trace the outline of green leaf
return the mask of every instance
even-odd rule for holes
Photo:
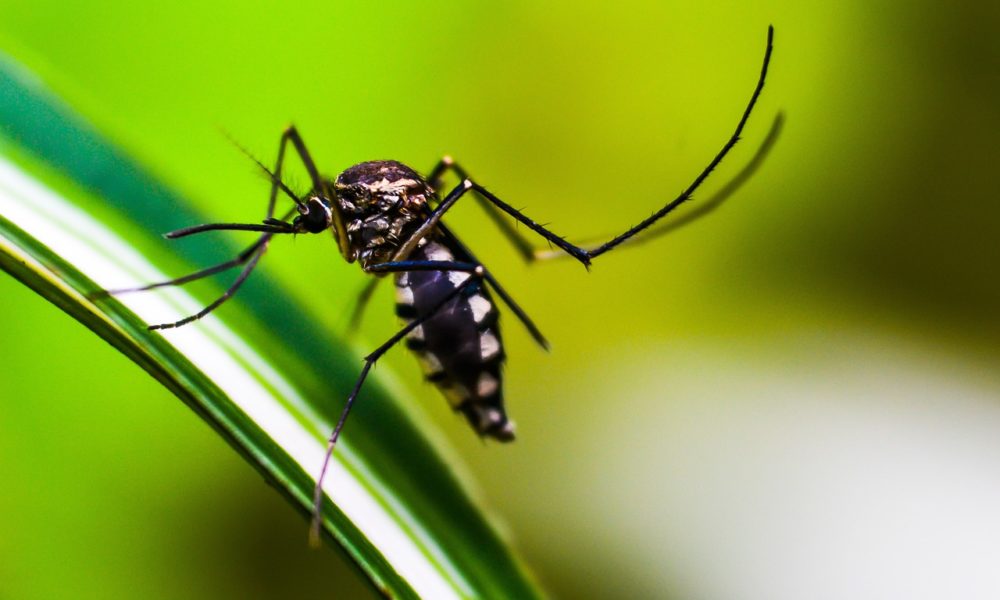
[[[196,311],[204,304],[177,288],[91,300],[101,288],[124,287],[168,279],[138,249],[164,256],[157,233],[204,221],[178,195],[154,178],[59,101],[38,80],[10,60],[0,60],[0,267],[113,345],[184,401],[306,516],[310,512],[312,487],[323,457],[326,436],[360,368],[360,357],[343,341],[321,327],[264,273],[255,273],[238,295],[242,313],[251,315],[233,328],[216,314],[190,326],[161,333],[148,331],[146,322],[164,322]],[[329,497],[322,514],[327,541],[336,541],[382,593],[394,597],[540,597],[542,593],[458,475],[451,453],[396,389],[390,395],[385,376],[370,379],[337,450],[324,486]],[[232,249],[207,238],[183,245],[178,252],[193,264],[208,265],[231,258]]]

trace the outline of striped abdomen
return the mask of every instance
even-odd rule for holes
[[[514,436],[513,424],[507,418],[503,403],[501,367],[505,357],[498,325],[498,312],[488,291],[480,280],[469,284],[461,294],[449,301],[409,334],[406,341],[408,347],[417,355],[427,378],[440,389],[454,409],[463,413],[478,433],[504,441],[512,440]],[[469,279],[470,273],[454,271],[415,271],[396,274],[397,314],[407,322],[429,313],[450,293]],[[410,255],[409,260],[456,261],[455,253],[441,241],[428,241]]]

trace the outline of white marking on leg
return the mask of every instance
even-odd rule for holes
[[[484,318],[488,315],[493,305],[484,297],[480,295],[475,295],[468,298],[468,301],[473,314],[474,320],[477,324],[482,322]]]
[[[492,358],[498,354],[500,350],[500,345],[499,341],[492,331],[487,330],[482,332],[480,335],[480,345],[481,359],[486,360]]]
[[[497,379],[488,372],[481,373],[477,383],[477,393],[480,398],[484,398],[492,396],[497,391],[499,383]]]
[[[422,325],[418,325],[412,330],[407,334],[407,338],[419,341],[424,341],[424,331]]]

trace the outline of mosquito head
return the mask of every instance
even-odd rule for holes
[[[317,195],[313,195],[300,205],[298,209],[300,214],[294,219],[293,224],[297,231],[312,233],[318,233],[326,230],[333,224],[333,215],[331,206],[328,200]]]

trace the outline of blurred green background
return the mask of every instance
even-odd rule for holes
[[[730,134],[756,79],[768,23],[777,29],[771,78],[741,143],[699,194],[705,198],[745,165],[779,109],[788,113],[783,136],[760,171],[721,211],[665,239],[601,257],[589,274],[569,261],[525,267],[473,204],[455,209],[450,222],[535,319],[554,345],[547,355],[507,316],[507,398],[521,435],[514,445],[482,444],[421,379],[413,358],[398,350],[380,368],[398,374],[449,437],[543,584],[558,597],[777,598],[996,597],[1000,592],[1000,421],[998,241],[1000,214],[995,173],[1000,154],[1000,5],[993,3],[723,3],[700,8],[691,3],[380,3],[102,4],[0,1],[0,47],[38,73],[79,111],[216,221],[258,220],[267,186],[218,128],[270,163],[282,128],[293,121],[328,174],[363,160],[392,157],[425,171],[448,152],[501,197],[572,239],[615,233],[644,217],[688,184]],[[333,551],[308,551],[303,520],[195,416],[130,362],[67,317],[3,275],[0,287],[7,317],[0,320],[5,374],[0,380],[0,598],[365,597],[373,595]],[[276,243],[263,265],[332,328],[340,328],[364,277],[339,259],[331,239],[302,237]],[[395,327],[388,286],[377,294],[358,339],[359,351],[389,336]]]

